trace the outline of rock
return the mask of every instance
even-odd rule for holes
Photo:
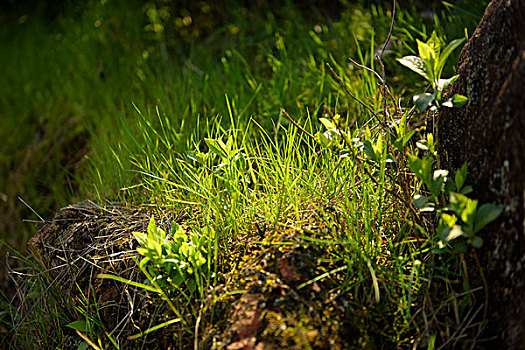
[[[494,0],[489,4],[483,17],[472,37],[461,52],[456,73],[460,77],[447,92],[448,97],[458,93],[469,97],[469,103],[462,108],[442,110],[437,114],[440,168],[455,170],[467,160],[469,168],[468,183],[473,184],[476,195],[481,202],[499,203],[505,207],[501,218],[481,233],[485,243],[483,247],[477,254],[485,272],[489,288],[488,326],[483,337],[497,336],[496,345],[511,349],[522,348],[525,341],[525,222],[524,208],[525,188],[525,169],[523,153],[525,149],[525,99],[522,88],[525,80],[525,6],[521,0]]]

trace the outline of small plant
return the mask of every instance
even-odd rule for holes
[[[194,231],[188,235],[180,225],[174,223],[169,236],[163,229],[157,227],[153,216],[148,225],[147,233],[133,232],[134,236],[141,246],[137,248],[137,252],[143,256],[139,266],[146,269],[153,278],[152,283],[156,283],[162,290],[173,291],[180,290],[183,285],[187,286],[188,290],[192,293],[198,288],[202,291],[203,287],[203,277],[208,271],[207,261],[210,248],[209,242],[214,239],[214,230],[205,230],[201,236]]]
[[[396,178],[402,179],[396,171],[406,165],[425,187],[425,195],[417,193],[413,199],[414,206],[421,212],[435,212],[439,220],[437,232],[439,238],[438,247],[442,249],[453,240],[459,237],[465,237],[468,243],[476,247],[482,246],[482,239],[475,234],[499,216],[503,208],[493,204],[484,204],[478,207],[478,201],[465,196],[473,190],[470,186],[464,186],[467,175],[467,163],[456,171],[454,181],[450,179],[448,170],[435,169],[436,143],[432,133],[427,133],[421,141],[416,142],[416,150],[408,142],[419,130],[410,130],[406,121],[414,109],[400,112],[400,118],[390,120],[387,128],[385,123],[379,123],[384,127],[373,134],[368,126],[361,128],[352,139],[352,131],[347,129],[337,113],[331,120],[320,117],[320,121],[327,130],[316,134],[315,138],[323,148],[338,149],[342,158],[357,149],[367,157],[378,170],[369,174],[377,185],[389,187],[384,183],[389,166],[393,170],[390,176],[396,183]],[[468,101],[467,97],[457,94],[443,102],[443,93],[448,86],[456,80],[458,76],[447,79],[440,78],[447,58],[465,39],[458,39],[451,42],[442,51],[442,43],[434,31],[427,43],[417,40],[419,56],[406,56],[397,60],[401,63],[422,76],[432,84],[433,93],[426,92],[413,96],[414,106],[420,113],[437,110],[443,107],[460,107]],[[421,192],[421,185],[413,184],[415,192]],[[413,154],[423,153],[421,157]],[[396,154],[392,147],[399,151]],[[377,119],[377,114],[371,111]],[[391,143],[387,142],[389,135]],[[398,184],[401,188],[406,187]]]
[[[458,39],[451,41],[442,51],[442,43],[434,30],[429,40],[425,43],[417,39],[419,56],[408,56],[398,59],[399,62],[413,71],[419,74],[432,84],[433,93],[424,92],[413,96],[414,106],[421,112],[425,112],[429,107],[432,112],[443,106],[448,107],[459,107],[463,105],[467,102],[468,98],[460,94],[456,94],[443,102],[443,93],[449,85],[453,83],[458,77],[457,75],[447,79],[441,79],[441,74],[448,56],[453,52],[453,50],[463,43],[465,39]]]
[[[461,236],[466,237],[469,244],[479,248],[482,244],[482,238],[474,235],[500,215],[502,208],[492,204],[484,204],[478,208],[478,201],[465,196],[473,190],[470,186],[464,186],[467,175],[467,163],[455,172],[454,182],[448,177],[449,171],[441,169],[434,170],[436,149],[433,135],[428,133],[425,138],[416,143],[417,148],[427,153],[423,158],[407,153],[410,169],[425,186],[429,193],[425,196],[417,194],[414,198],[414,205],[422,212],[435,212],[439,218],[439,224],[437,230],[439,238],[439,248],[443,248],[451,241]],[[456,94],[443,102],[443,94],[447,87],[455,81],[459,76],[446,79],[440,79],[447,57],[465,40],[461,39],[452,40],[442,51],[441,41],[434,31],[426,43],[417,40],[419,56],[406,56],[398,60],[399,62],[422,76],[432,84],[433,93],[424,92],[413,97],[414,105],[419,112],[423,113],[428,109],[435,111],[443,107],[460,107],[467,102],[468,98],[460,94]],[[440,204],[444,197],[445,205]]]
[[[467,163],[457,170],[453,181],[448,177],[449,173],[447,170],[432,170],[433,159],[432,154],[433,150],[428,150],[427,157],[421,159],[408,153],[410,170],[423,182],[429,193],[427,196],[418,194],[414,196],[414,204],[420,212],[435,212],[439,218],[437,233],[439,237],[439,249],[443,248],[451,241],[462,236],[466,238],[468,243],[479,248],[483,241],[481,237],[475,235],[488,224],[497,218],[503,209],[499,206],[488,203],[478,206],[478,201],[469,198],[465,195],[472,191],[471,186],[464,186],[467,175]],[[445,198],[445,204],[441,204],[443,198]]]

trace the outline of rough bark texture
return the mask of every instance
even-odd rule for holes
[[[456,169],[468,160],[469,170],[468,182],[474,185],[476,196],[483,202],[495,202],[504,206],[502,217],[481,233],[485,243],[478,255],[485,271],[489,288],[488,326],[485,336],[497,336],[498,348],[522,349],[525,343],[525,237],[524,230],[525,166],[523,162],[525,147],[525,8],[523,0],[494,0],[489,5],[477,29],[461,53],[456,74],[460,77],[447,92],[449,97],[458,92],[469,97],[469,103],[464,108],[443,110],[438,115],[438,131],[440,164],[441,168]]]

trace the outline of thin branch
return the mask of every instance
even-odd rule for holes
[[[371,72],[372,73],[383,83],[383,78],[374,70],[364,65],[360,64],[351,58],[348,58],[352,63],[361,68]]]
[[[306,130],[301,126],[294,120],[291,117],[283,108],[280,108],[281,111],[286,118],[296,127],[308,136],[314,140],[315,140],[315,136]]]
[[[394,26],[396,10],[396,0],[393,0],[393,6],[392,19],[390,29],[386,40],[383,46],[383,50],[381,50],[381,53],[379,57],[379,61],[381,65],[382,69],[382,73],[383,77],[382,81],[383,85],[383,105],[385,116],[387,116],[386,95],[386,85],[385,72],[384,65],[382,61],[383,56],[389,42],[390,41]]]
[[[393,6],[392,19],[390,28],[389,33],[385,42],[383,46],[383,50],[381,50],[380,60],[381,59],[382,59],[384,53],[389,42],[391,38],[391,35],[393,31],[395,18],[396,10],[396,0],[393,1]]]
[[[19,196],[18,195],[18,199],[29,209],[40,219],[42,223],[45,223],[45,221],[32,207],[28,204]]]
[[[375,112],[367,105],[359,99],[353,94],[351,93],[346,85],[340,77],[334,70],[329,63],[326,63],[328,67],[334,76],[340,84],[345,90],[347,94],[359,103],[364,107],[373,115],[377,118],[377,116]]]
[[[383,110],[385,117],[389,117],[387,106],[386,97],[386,79],[385,68],[383,63],[381,57],[376,55],[381,66],[382,70],[383,79],[382,80],[382,88],[383,106]]]
[[[348,58],[353,64],[372,73],[378,78],[381,83],[380,87],[381,86],[383,86],[384,81],[382,77],[374,70],[368,67],[357,62],[351,58]],[[396,114],[400,112],[397,105],[396,104],[395,99],[390,90],[388,86],[385,83],[384,87],[391,98],[393,102],[396,112]]]

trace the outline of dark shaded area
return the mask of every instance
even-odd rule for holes
[[[97,277],[98,273],[107,273],[129,279],[140,279],[138,269],[132,259],[136,256],[132,231],[145,231],[149,215],[143,210],[114,205],[98,206],[88,201],[61,209],[28,243],[29,249],[36,261],[29,269],[33,274],[29,277],[15,276],[19,291],[12,299],[12,314],[13,329],[0,330],[0,343],[9,343],[13,348],[66,349],[77,349],[80,340],[74,330],[64,326],[72,321],[84,319],[86,312],[99,317],[92,322],[103,322],[109,331],[131,335],[149,328],[154,319],[164,319],[159,307],[160,302],[142,290],[123,283]],[[180,329],[173,332],[166,328],[151,336],[132,340],[125,337],[117,338],[124,349],[165,349]],[[45,325],[40,329],[34,326],[35,321]],[[87,335],[95,338],[95,334],[88,330]],[[108,341],[103,348],[112,348]],[[35,299],[35,293],[41,295]]]
[[[525,22],[525,8],[519,0],[495,0],[490,3],[480,24],[460,55],[457,73],[460,77],[448,92],[449,96],[458,93],[469,96],[469,102],[464,108],[442,110],[438,117],[440,168],[457,169],[467,160],[469,167],[469,183],[473,183],[481,202],[494,202],[504,206],[502,217],[482,233],[485,244],[478,255],[485,272],[490,292],[489,299],[488,322],[485,337],[496,337],[493,346],[501,348],[502,341],[507,349],[521,349],[525,340],[525,245],[524,222],[525,170],[523,152],[525,148],[525,101],[522,90],[525,79]]]

